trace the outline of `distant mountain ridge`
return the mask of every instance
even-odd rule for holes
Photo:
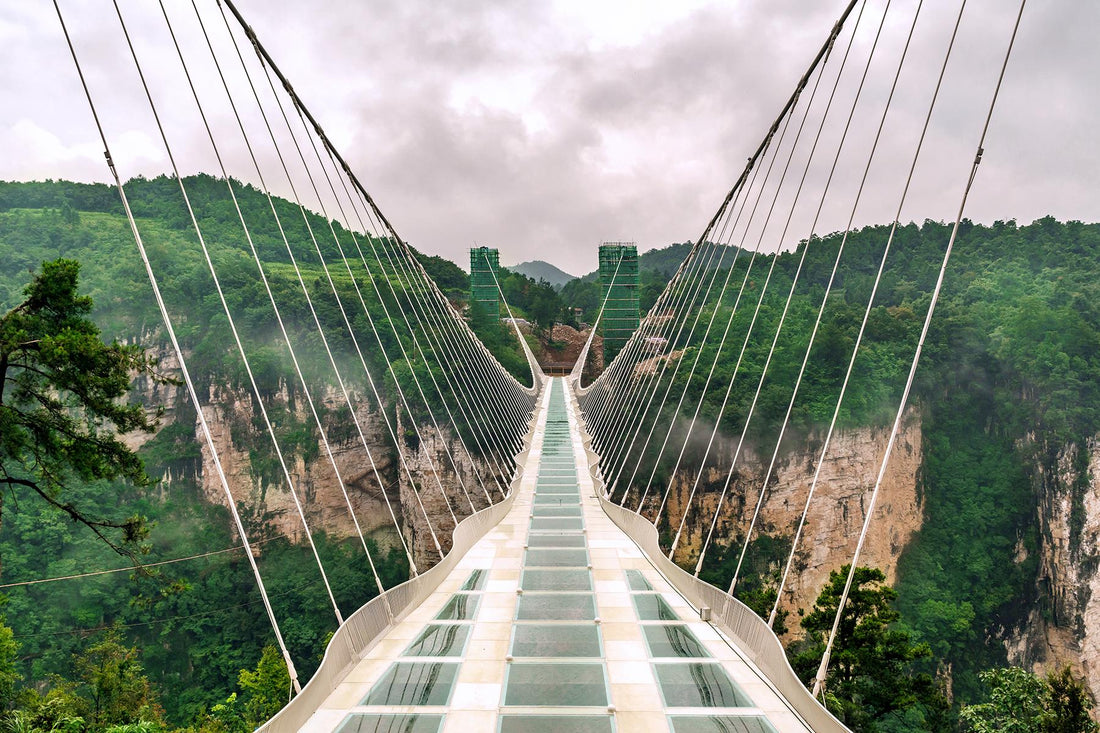
[[[510,271],[518,273],[537,281],[546,279],[555,289],[559,289],[566,283],[576,279],[576,277],[547,262],[539,260],[534,260],[507,267]]]

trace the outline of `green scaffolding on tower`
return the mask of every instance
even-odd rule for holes
[[[489,317],[495,320],[499,319],[500,296],[496,281],[496,273],[499,269],[499,253],[498,249],[486,247],[472,247],[470,251],[470,277],[471,303],[478,303]]]
[[[609,364],[619,352],[639,326],[639,277],[637,248],[633,243],[615,242],[605,242],[599,246],[599,273],[601,288],[601,299],[604,304],[601,319],[603,342],[604,364]]]

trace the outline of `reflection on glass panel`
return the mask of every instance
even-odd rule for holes
[[[549,547],[574,548],[584,548],[586,545],[585,536],[578,534],[530,534],[528,540],[528,546],[532,548]]]
[[[560,530],[572,530],[579,531],[583,529],[583,519],[579,518],[563,518],[545,517],[543,518],[532,518],[530,528],[533,531]]]
[[[447,603],[436,617],[436,619],[443,620],[464,620],[471,619],[476,612],[480,597],[475,595],[455,594]]]
[[[408,647],[403,656],[427,656],[431,657],[450,656],[461,656],[464,647],[470,632],[470,625],[448,624],[428,625],[417,639]]]
[[[565,505],[534,505],[532,514],[536,517],[582,517],[582,510],[579,505],[575,504],[571,506]]]
[[[581,570],[525,570],[522,576],[521,588],[525,591],[592,591],[591,573],[586,569]]]
[[[489,571],[486,569],[474,569],[460,589],[462,591],[477,591],[482,589]]]
[[[361,705],[425,705],[442,706],[447,704],[460,665],[456,663],[442,663],[398,662],[391,666],[386,673],[374,686]]]
[[[600,657],[601,653],[598,628],[593,624],[574,625],[554,624],[516,624],[511,653],[514,657]]]
[[[585,567],[588,563],[587,551],[582,549],[531,549],[526,552],[525,565],[531,567]]]
[[[335,733],[436,733],[440,730],[443,719],[443,715],[399,714],[352,714],[347,717]]]
[[[659,663],[654,665],[661,690],[665,700],[666,707],[752,707],[752,702],[730,677],[724,668],[717,662],[704,663],[698,662],[689,663]]]
[[[632,597],[640,620],[653,620],[664,621],[681,620],[668,603],[659,594],[637,594]]]
[[[553,706],[558,707],[607,706],[607,692],[603,664],[576,664],[513,663],[508,668],[504,705],[509,706]]]
[[[668,625],[660,626],[643,626],[643,632],[649,647],[651,657],[711,657],[686,626]]]
[[[501,715],[499,733],[612,733],[614,729],[611,716],[545,715],[541,716],[527,715]]]
[[[517,620],[591,620],[595,618],[595,600],[591,594],[526,593],[519,598]]]
[[[670,718],[674,733],[778,733],[766,717],[759,716],[674,716]]]
[[[627,580],[630,590],[635,591],[650,591],[654,589],[641,571],[630,569],[625,571]]]
[[[539,499],[544,497],[563,498],[571,498],[579,502],[580,492],[579,487],[575,484],[539,484],[536,488],[536,498],[535,503],[539,503]]]
[[[539,491],[534,498],[534,506],[541,506],[547,505],[554,506],[579,506],[579,492],[573,491],[567,493],[563,492],[555,492],[555,493]]]

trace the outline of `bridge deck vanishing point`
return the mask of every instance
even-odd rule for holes
[[[810,729],[753,663],[673,587],[634,542],[605,513],[595,495],[574,402],[566,398],[566,381],[556,378],[544,389],[524,474],[508,513],[461,557],[428,598],[398,621],[341,677],[301,730],[358,733],[368,731],[437,732],[609,731],[681,733],[701,731],[804,731]]]

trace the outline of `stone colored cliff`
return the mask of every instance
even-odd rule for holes
[[[1072,444],[1058,451],[1051,461],[1036,467],[1037,514],[1040,530],[1039,567],[1037,587],[1039,601],[1019,629],[1006,632],[1005,643],[1010,663],[1028,667],[1041,674],[1069,663],[1078,674],[1084,676],[1094,698],[1100,699],[1100,538],[1100,440],[1094,437],[1082,445]]]
[[[792,573],[782,598],[782,607],[791,611],[810,607],[831,573],[853,555],[888,438],[888,428],[864,428],[835,432],[823,465]],[[886,472],[860,564],[879,567],[893,584],[898,556],[923,521],[918,498],[918,473],[922,460],[921,421],[912,409],[906,418]],[[811,436],[782,452],[767,490],[754,536],[764,533],[790,544],[805,506],[822,443],[822,436]],[[714,535],[717,546],[708,549],[708,554],[733,543],[732,551],[738,552],[754,511],[773,446],[746,449],[739,458]],[[716,447],[717,464],[707,469],[687,521],[676,557],[678,562],[695,561],[709,529],[737,442],[729,437]],[[682,516],[695,475],[681,471],[674,480],[667,505],[673,534]],[[771,568],[781,572],[783,561],[777,561]],[[797,632],[797,622],[787,625]]]
[[[449,550],[454,524],[451,512],[459,519],[488,505],[487,493],[498,502],[511,476],[494,475],[481,457],[471,457],[452,434],[421,425],[421,441],[398,414],[395,433],[403,437],[400,458],[378,409],[361,395],[351,395],[362,436],[348,417],[343,394],[330,388],[317,406],[329,441],[326,450],[304,397],[291,395],[286,385],[264,399],[278,431],[288,417],[311,433],[306,446],[293,451],[282,445],[291,482],[286,482],[249,389],[213,384],[205,391],[203,410],[221,466],[253,541],[276,532],[297,542],[305,540],[303,524],[290,489],[293,484],[311,532],[324,531],[338,538],[357,534],[348,503],[365,535],[388,547],[399,543],[391,514],[396,517],[420,571],[434,564],[440,557],[424,514],[429,517],[442,550]],[[190,420],[202,455],[191,478],[209,503],[228,506],[228,500],[211,452],[205,440],[196,414],[176,406],[189,402],[181,385],[154,385],[144,378],[135,383],[132,394],[146,404],[166,406],[161,429],[183,419]],[[175,374],[176,360],[173,353],[160,354],[162,371]],[[153,436],[130,435],[131,447],[137,448]],[[175,477],[168,473],[161,477],[163,490],[170,490]],[[255,525],[262,518],[266,531]]]

